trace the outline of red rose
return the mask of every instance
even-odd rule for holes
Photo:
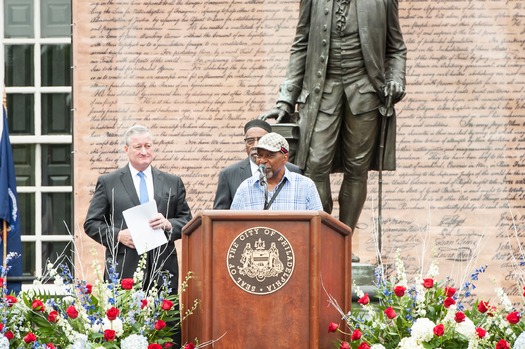
[[[0,288],[3,287],[4,283],[4,279],[0,277]]]
[[[351,348],[349,344],[346,342],[342,342],[339,348],[340,349],[349,349]]]
[[[393,290],[396,296],[400,297],[404,296],[404,295],[406,291],[406,287],[398,285],[394,287],[394,290]]]
[[[148,347],[148,349],[162,349],[162,345],[155,343],[151,344],[149,344]]]
[[[56,349],[56,348],[52,343],[48,343],[46,346],[46,349]]]
[[[479,301],[481,302],[478,305],[478,310],[482,313],[484,313],[488,311],[491,307],[488,302],[483,301]]]
[[[162,320],[157,320],[154,325],[155,329],[158,331],[159,331],[166,327],[166,323]]]
[[[386,316],[390,319],[394,319],[397,315],[395,311],[392,307],[390,307],[386,309],[385,308],[384,312]]]
[[[370,349],[370,346],[365,342],[361,343],[358,347],[358,349]]]
[[[77,318],[79,314],[75,306],[71,305],[66,310],[66,312],[69,318],[74,319],[76,319]]]
[[[184,346],[184,349],[195,349],[195,345],[191,342],[187,344]]]
[[[0,323],[0,332],[3,330],[4,326],[4,324],[2,323]]]
[[[86,284],[85,287],[85,293],[87,294],[91,294],[92,292],[92,287],[94,287],[90,284]]]
[[[370,301],[368,294],[364,294],[364,296],[359,299],[358,302],[359,303],[363,305],[367,305]]]
[[[14,337],[14,335],[12,331],[7,331],[4,335],[8,340],[12,340]]]
[[[489,307],[488,302],[482,301],[480,301],[477,307],[479,312],[484,313],[488,311]]]
[[[125,278],[121,280],[121,283],[122,289],[127,290],[131,290],[133,288],[134,282],[132,278]]]
[[[117,308],[113,307],[112,307],[106,311],[106,315],[109,320],[112,321],[116,319],[120,313],[120,312]]]
[[[426,278],[422,280],[424,281],[423,282],[422,284],[425,288],[429,289],[433,287],[434,285],[434,280],[431,278]]]
[[[164,348],[171,348],[175,346],[176,345],[172,342],[167,342],[165,343],[164,344]]]
[[[452,287],[445,287],[445,289],[444,289],[446,297],[453,297],[456,292],[456,289]]]
[[[32,303],[32,309],[35,311],[43,312],[45,309],[43,302],[41,300],[35,299]]]
[[[510,349],[510,346],[508,342],[503,339],[501,339],[496,345],[496,349]]]
[[[328,330],[328,332],[332,333],[336,331],[337,331],[337,330],[339,326],[339,325],[333,322],[332,321],[329,325]]]
[[[110,329],[106,329],[105,331],[104,329],[104,339],[107,341],[114,341],[116,338],[116,333],[115,331]]]
[[[478,336],[480,339],[485,337],[487,333],[487,331],[480,327],[478,327],[477,329],[476,327],[476,332]]]
[[[449,308],[452,305],[456,304],[455,300],[453,298],[449,297],[444,300],[444,306],[445,308]]]
[[[362,334],[360,330],[359,329],[355,329],[352,334],[351,336],[351,340],[353,341],[358,340],[362,337]]]
[[[48,319],[48,321],[52,323],[56,323],[58,320],[58,312],[54,310],[50,312],[47,319]]]
[[[507,321],[511,324],[516,324],[520,321],[520,317],[519,313],[515,311],[510,313],[506,316]]]
[[[466,317],[464,313],[462,312],[456,312],[454,319],[457,323],[460,323],[464,321]]]
[[[444,324],[437,324],[433,329],[433,333],[438,337],[443,336],[445,328],[444,330]]]
[[[168,311],[172,309],[173,305],[173,302],[172,302],[168,300],[163,300],[162,304],[161,306],[162,310]]]
[[[23,339],[25,343],[31,343],[36,341],[36,335],[31,332],[30,332],[25,335]]]
[[[148,303],[147,299],[143,299],[142,301],[141,299],[142,306],[141,304],[141,309],[145,309],[143,308],[147,307]]]
[[[5,298],[6,301],[9,307],[10,307],[14,304],[18,302],[17,298],[16,297],[11,295],[7,295]]]

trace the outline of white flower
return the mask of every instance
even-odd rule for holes
[[[410,337],[404,337],[406,338],[402,338],[398,345],[397,349],[423,349],[425,348],[414,339],[416,338]]]
[[[381,344],[374,344],[369,348],[372,349],[385,349],[385,347]]]
[[[9,349],[9,341],[6,337],[2,335],[0,339],[0,349]]]
[[[474,323],[468,318],[466,317],[463,322],[457,324],[456,329],[456,331],[469,339],[469,340],[474,338],[477,337],[475,331],[476,327]]]
[[[67,349],[91,349],[91,345],[88,342],[88,340],[87,335],[83,334],[77,333],[75,339],[72,344],[67,347]]]
[[[513,307],[512,303],[503,289],[498,287],[495,290],[496,295],[500,298],[500,302],[504,307],[507,312],[510,312],[514,310]]]
[[[360,298],[364,296],[364,292],[359,288],[360,287],[354,284],[354,288],[353,286],[354,291],[356,294],[356,296]]]
[[[431,278],[436,279],[439,274],[439,272],[438,261],[435,259],[433,259],[429,268],[428,273],[427,271],[427,276]]]
[[[405,270],[404,263],[401,258],[399,249],[398,251],[397,249],[395,257],[395,261],[396,273],[398,280],[397,284],[406,287],[408,284],[407,278]]]
[[[414,323],[411,330],[411,337],[419,343],[422,342],[426,342],[432,339],[434,334],[433,333],[433,329],[436,325],[430,319],[426,318],[418,318]]]
[[[525,332],[522,332],[518,337],[515,342],[513,348],[516,349],[525,349]]]
[[[457,306],[456,304],[452,304],[447,310],[446,316],[444,317],[443,322],[445,324],[451,323],[455,323],[455,316],[457,308]]]
[[[121,344],[121,348],[124,349],[147,349],[148,345],[148,341],[147,340],[144,336],[135,334],[133,334],[129,336],[122,340]]]
[[[415,295],[416,307],[416,311],[418,315],[423,317],[426,316],[426,312],[425,295],[427,291],[426,290],[423,285],[423,279],[420,277],[416,277],[415,282],[415,289],[416,297]]]
[[[76,300],[76,298],[72,296],[68,295],[69,296],[64,296],[63,299],[63,303],[68,304],[74,304]]]
[[[102,326],[103,330],[111,329],[115,331],[117,336],[118,336],[122,335],[124,331],[123,328],[123,324],[121,319],[117,317],[116,319],[111,321],[107,318],[108,317],[104,318]]]

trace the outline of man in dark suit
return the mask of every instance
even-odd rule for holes
[[[392,106],[404,97],[406,61],[407,49],[402,36],[398,13],[398,0],[335,0],[331,3],[324,0],[305,0],[300,2],[299,19],[284,83],[280,87],[276,108],[260,116],[260,119],[276,118],[278,122],[295,111],[297,104],[299,112],[299,126],[301,135],[295,162],[316,183],[325,211],[331,213],[333,205],[330,184],[330,172],[344,172],[344,177],[339,194],[339,219],[354,230],[367,196],[368,170],[377,169],[381,128],[382,114],[388,114],[382,170],[395,170],[395,114]]]
[[[252,176],[259,169],[256,163],[257,151],[254,147],[258,144],[261,137],[272,131],[271,125],[265,121],[256,119],[248,122],[244,128],[244,135],[245,149],[248,156],[247,158],[231,165],[225,168],[220,172],[218,182],[213,208],[216,209],[229,209],[239,185],[246,179]],[[285,163],[289,171],[302,174],[302,169],[291,163]]]
[[[163,172],[151,166],[154,156],[154,141],[150,132],[145,126],[135,125],[127,130],[124,136],[124,149],[130,162],[126,166],[108,174],[103,175],[98,178],[94,194],[90,204],[84,226],[86,234],[99,243],[106,247],[106,278],[110,268],[114,268],[118,278],[131,278],[136,270],[140,257],[137,252],[131,235],[123,218],[122,212],[141,203],[155,200],[158,212],[149,222],[150,227],[155,229],[162,228],[165,232],[168,243],[148,252],[144,289],[149,289],[153,280],[160,281],[163,273],[167,272],[172,275],[169,280],[173,295],[178,293],[178,264],[174,241],[181,238],[181,229],[191,218],[191,212],[186,200],[186,194],[184,185],[180,177]]]

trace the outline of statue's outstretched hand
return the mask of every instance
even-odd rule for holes
[[[287,111],[278,108],[274,108],[262,114],[260,114],[258,118],[264,121],[268,119],[275,119],[278,124],[281,120],[289,115]]]
[[[268,119],[275,119],[277,123],[284,121],[283,119],[289,119],[290,114],[294,113],[293,112],[293,108],[289,104],[282,102],[278,102],[280,103],[277,103],[276,107],[264,113],[260,114],[258,118],[264,121]]]

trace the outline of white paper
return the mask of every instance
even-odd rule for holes
[[[123,211],[123,216],[126,222],[128,228],[132,236],[135,247],[139,255],[143,253],[167,243],[168,241],[165,235],[164,230],[151,228],[148,221],[157,214],[157,207],[155,201],[150,201],[144,204],[139,205]]]

